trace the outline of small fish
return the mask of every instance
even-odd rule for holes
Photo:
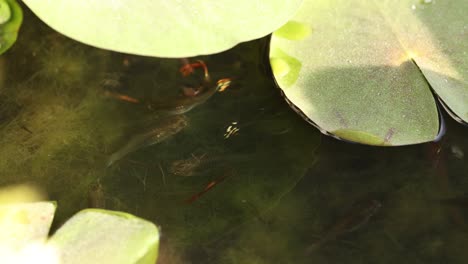
[[[212,181],[201,191],[192,196],[188,199],[185,202],[188,204],[190,204],[194,202],[200,198],[203,195],[217,185],[222,182],[232,174],[226,174]]]
[[[355,231],[366,224],[373,215],[379,210],[382,205],[380,202],[374,199],[370,199],[372,200],[368,200],[356,203],[347,213],[330,227],[323,237],[316,242],[309,246],[306,250],[306,254],[309,254],[321,247],[324,244],[335,239],[344,234],[349,233]]]
[[[148,109],[155,111],[157,114],[166,115],[178,115],[186,113],[198,106],[206,102],[210,98],[219,90],[218,86],[214,86],[206,89],[203,87],[194,88],[188,87],[183,87],[184,93],[193,90],[194,94],[196,90],[196,95],[192,96],[183,96],[178,99],[170,101],[158,102],[150,102],[146,104]]]
[[[173,100],[165,100],[160,102],[150,101],[144,101],[140,99],[135,98],[128,95],[115,92],[105,91],[105,96],[109,97],[128,103],[137,104],[147,108],[148,109],[155,112],[158,116],[165,116],[178,115],[186,113],[205,102],[218,91],[217,87],[213,87],[209,89],[205,89],[205,88],[201,86],[196,88],[184,86],[182,89],[184,94],[185,95]]]
[[[135,135],[128,141],[126,145],[121,148],[110,156],[106,164],[108,167],[125,156],[139,149],[159,143],[163,141],[180,132],[184,128],[186,127],[188,123],[186,118],[182,115],[178,115],[171,117],[162,119],[156,124],[157,126],[148,131],[144,133]]]
[[[189,97],[195,97],[201,93],[204,90],[202,86],[195,88],[196,87],[183,86],[182,89],[184,96]]]
[[[137,104],[155,112],[159,116],[167,116],[183,114],[204,103],[217,92],[223,91],[229,87],[231,83],[231,78],[226,78],[218,80],[215,84],[211,81],[207,66],[203,61],[199,60],[193,63],[189,63],[187,59],[182,59],[184,65],[179,69],[183,76],[187,76],[193,74],[195,68],[203,68],[204,74],[200,84],[194,85],[182,85],[182,96],[173,100],[167,100],[167,99],[159,101],[139,99],[129,95],[109,90],[108,88],[112,88],[114,90],[122,85],[121,80],[123,76],[117,75],[105,80],[102,84],[106,89],[103,95],[128,103]]]
[[[131,103],[135,103],[136,104],[141,102],[137,99],[124,94],[117,93],[115,92],[105,91],[105,95],[108,97],[111,97],[115,99]]]

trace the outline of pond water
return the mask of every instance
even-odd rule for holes
[[[222,54],[187,59],[189,63],[205,62],[211,80],[205,80],[202,66],[189,76],[183,76],[179,69],[185,64],[179,60],[140,57],[100,50],[75,42],[52,31],[25,8],[25,19],[17,42],[12,49],[0,57],[0,180],[2,186],[27,182],[41,186],[58,205],[54,229],[79,210],[90,207],[124,211],[152,221],[161,227],[160,263],[465,263],[468,259],[468,164],[464,155],[468,151],[467,128],[446,117],[448,132],[440,142],[405,147],[379,148],[341,142],[322,135],[293,111],[283,99],[272,78],[266,62],[267,38],[242,44]],[[216,92],[216,81],[230,77],[231,85],[222,92]],[[158,140],[147,135],[161,135]]]

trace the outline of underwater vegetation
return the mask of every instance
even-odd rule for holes
[[[317,249],[322,245],[328,242],[336,239],[340,236],[346,233],[355,231],[367,223],[372,216],[379,210],[382,205],[378,200],[372,199],[373,200],[360,201],[356,202],[348,212],[341,216],[339,220],[330,227],[318,241],[308,246],[306,250],[306,254],[310,254]]]

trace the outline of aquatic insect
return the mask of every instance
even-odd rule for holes
[[[379,210],[382,205],[380,202],[374,199],[373,199],[355,203],[354,206],[337,221],[326,231],[324,236],[316,242],[309,246],[306,250],[306,254],[309,254],[321,247],[324,244],[335,239],[344,234],[349,233],[355,231],[365,225],[374,214]]]
[[[93,184],[92,183],[88,192],[88,207],[91,208],[100,208],[105,209],[106,207],[106,201],[104,189],[102,185],[99,180]]]
[[[188,122],[185,116],[179,115],[177,116],[169,117],[159,120],[155,127],[143,133],[134,136],[121,148],[110,156],[107,162],[108,167],[130,153],[142,148],[156,144],[157,144],[165,140],[178,133],[187,126]]]
[[[170,167],[168,171],[175,175],[182,176],[193,176],[202,163],[202,162],[206,160],[206,153],[199,156],[195,156],[193,153],[190,158],[179,160],[173,161]]]
[[[219,92],[222,92],[226,90],[230,85],[232,81],[232,79],[230,78],[224,78],[217,81],[217,90],[219,90]]]

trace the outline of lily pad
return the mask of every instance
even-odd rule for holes
[[[468,2],[463,0],[445,1],[425,1],[413,0],[391,1],[306,0],[288,27],[273,34],[270,49],[270,59],[276,80],[290,104],[310,122],[320,128],[322,132],[347,140],[374,145],[404,145],[431,141],[437,138],[441,127],[437,106],[431,88],[454,117],[461,122],[468,122],[468,69],[466,33]],[[309,34],[301,38],[296,37],[298,32],[304,32],[307,27]]]
[[[55,256],[53,250],[49,250],[45,245],[56,207],[55,202],[31,202],[29,203],[9,203],[0,205],[0,263],[29,263],[36,262],[39,257],[41,263],[56,263],[48,260],[54,260]]]
[[[30,263],[35,262],[48,263],[123,263],[154,264],[157,258],[159,241],[159,230],[154,224],[126,213],[99,209],[86,209],[76,214],[63,225],[51,238],[47,239],[56,208],[56,202],[31,202],[27,203],[8,203],[0,204],[0,263]]]
[[[0,0],[0,54],[4,53],[7,50],[13,45],[17,38],[17,35],[23,19],[22,11],[20,7],[15,0]]]
[[[147,221],[126,213],[96,209],[86,209],[76,214],[63,225],[48,241],[49,246],[56,249],[59,254],[59,259],[64,263],[105,263],[126,264],[130,263],[147,264],[151,264],[155,263],[157,257],[159,240],[159,230],[155,225]]]
[[[6,247],[16,250],[19,250],[27,246],[32,243],[41,243],[46,241],[56,208],[56,204],[52,202],[35,202],[31,203],[24,203],[4,204],[0,205],[0,248],[4,249]]]
[[[294,15],[303,0],[276,0],[260,1],[240,0],[236,1],[226,0],[187,1],[121,0],[78,1],[72,0],[23,0],[26,4],[46,23],[56,30],[72,38],[90,45],[106,49],[140,55],[163,57],[184,57],[221,52],[232,47],[238,43],[258,38],[266,35],[278,28]]]

